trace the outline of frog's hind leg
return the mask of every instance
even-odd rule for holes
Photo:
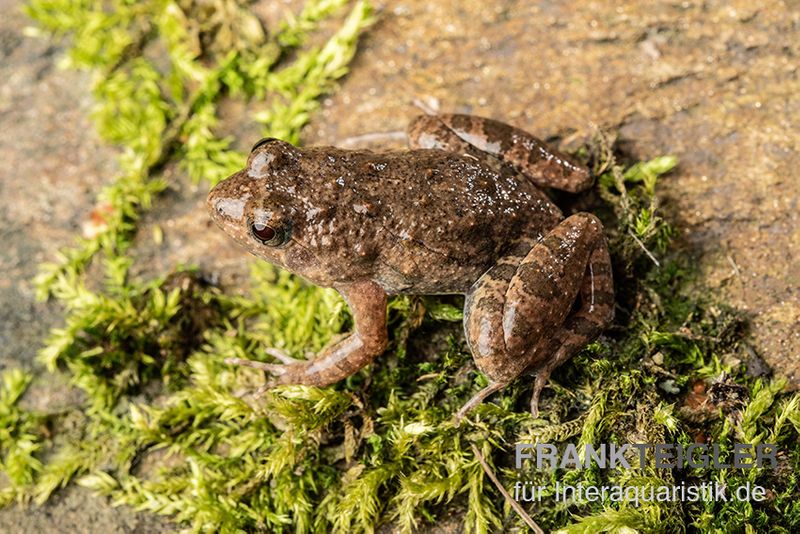
[[[529,133],[505,123],[482,117],[458,114],[420,115],[410,124],[407,130],[410,148],[436,148],[468,155],[487,162],[487,155],[506,163],[538,185],[571,192],[584,191],[593,185],[593,178],[589,170],[569,156],[549,146],[541,140]]]
[[[570,315],[552,339],[544,340],[541,355],[552,355],[539,366],[535,366],[529,370],[535,377],[531,398],[531,412],[534,417],[538,417],[538,404],[540,395],[552,372],[598,336],[613,321],[614,311],[613,276],[608,250],[604,242],[597,245],[590,256],[579,294],[580,304],[576,311]]]
[[[592,214],[580,213],[565,219],[542,239],[503,258],[477,281],[467,296],[464,321],[466,336],[477,366],[490,378],[490,386],[470,400],[458,414],[464,414],[491,393],[527,372],[536,371],[539,391],[553,369],[572,355],[576,349],[593,339],[610,319],[613,302],[610,269],[601,223]],[[581,308],[567,319],[580,292]],[[587,278],[587,271],[595,273]],[[559,343],[566,345],[562,350]]]
[[[466,296],[464,308],[464,326],[467,343],[478,367],[490,378],[490,384],[478,392],[457,411],[455,421],[459,424],[463,416],[483,401],[490,395],[502,388],[510,382],[509,378],[491,372],[493,365],[483,363],[503,360],[506,351],[502,325],[506,290],[520,263],[533,245],[534,240],[521,242],[509,255],[502,258],[477,281]],[[523,367],[519,374],[525,371]]]
[[[409,124],[406,131],[408,146],[412,149],[439,149],[458,154],[465,154],[483,161],[491,161],[491,158],[487,158],[487,154],[461,138],[449,128],[439,115],[432,114],[416,116]]]

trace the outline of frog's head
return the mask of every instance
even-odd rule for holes
[[[249,156],[245,168],[217,184],[210,192],[207,198],[207,206],[212,218],[219,227],[253,254],[323,285],[328,281],[313,253],[297,239],[298,225],[304,224],[305,218],[301,218],[298,209],[299,202],[303,198],[300,162],[302,156],[297,148],[286,142],[266,137],[255,144]]]

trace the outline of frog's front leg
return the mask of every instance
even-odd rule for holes
[[[351,310],[355,323],[355,331],[343,339],[322,349],[314,359],[309,361],[297,360],[292,361],[285,356],[274,352],[268,352],[285,363],[277,364],[237,360],[229,360],[229,363],[245,365],[265,370],[273,375],[266,385],[267,388],[282,384],[298,384],[318,386],[326,386],[337,382],[355,373],[370,363],[385,350],[388,340],[386,318],[387,295],[379,285],[371,281],[358,282],[333,286],[341,293]]]
[[[517,251],[502,259],[476,282],[465,301],[465,329],[468,342],[478,368],[489,377],[491,383],[464,405],[457,415],[458,419],[489,395],[528,371],[537,374],[532,400],[532,413],[537,414],[538,396],[552,371],[597,336],[613,318],[613,288],[610,262],[601,224],[592,214],[580,213],[566,219],[530,248]],[[577,297],[581,299],[577,310],[571,313]]]

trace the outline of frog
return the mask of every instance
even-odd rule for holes
[[[532,416],[539,417],[539,398],[553,371],[594,340],[610,325],[614,316],[614,289],[611,259],[601,220],[588,211],[565,216],[546,193],[552,189],[576,194],[591,188],[595,180],[587,166],[522,129],[500,121],[475,115],[436,113],[414,117],[407,129],[408,149],[379,151],[318,146],[300,148],[276,138],[263,138],[253,146],[244,168],[217,184],[206,197],[211,220],[248,251],[317,285],[338,290],[353,315],[353,331],[328,345],[311,359],[295,359],[279,349],[268,349],[272,362],[231,358],[228,362],[266,370],[264,390],[288,383],[324,387],[348,378],[376,360],[387,348],[387,301],[393,295],[464,295],[463,329],[475,365],[488,380],[456,413],[457,421],[495,392],[526,375],[533,377],[530,402]]]

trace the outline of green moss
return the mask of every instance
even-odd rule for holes
[[[53,331],[40,356],[52,372],[65,372],[85,394],[85,406],[60,414],[36,414],[17,405],[30,377],[14,370],[4,373],[0,402],[0,449],[6,481],[0,501],[44,500],[72,480],[123,505],[167,516],[198,531],[373,531],[388,521],[407,532],[439,520],[451,522],[472,533],[526,528],[488,480],[471,447],[476,446],[508,488],[517,480],[536,480],[550,491],[529,511],[545,529],[571,532],[700,530],[710,533],[771,528],[788,532],[800,527],[797,481],[800,397],[781,393],[782,384],[749,379],[733,361],[742,351],[743,318],[737,311],[687,289],[692,265],[669,253],[670,228],[660,216],[655,194],[659,177],[677,165],[672,156],[618,165],[610,145],[599,137],[581,151],[599,176],[597,207],[610,237],[618,291],[616,325],[555,373],[541,401],[542,419],[533,419],[527,411],[530,379],[522,379],[477,408],[460,427],[453,425],[452,413],[487,381],[473,366],[460,330],[462,300],[452,297],[401,297],[389,302],[390,349],[373,365],[331,388],[285,386],[254,398],[264,376],[253,369],[226,365],[225,358],[268,359],[264,347],[279,347],[300,358],[352,326],[348,311],[336,292],[310,286],[265,264],[254,265],[248,295],[234,295],[205,283],[199,273],[185,271],[146,281],[128,279],[132,259],[126,254],[140,213],[166,185],[158,173],[167,161],[179,162],[191,177],[213,183],[241,164],[243,155],[231,149],[235,141],[215,136],[220,98],[259,99],[268,103],[259,118],[268,134],[294,141],[324,94],[346,70],[361,31],[369,21],[369,4],[356,2],[333,36],[321,48],[304,48],[319,23],[349,3],[342,0],[313,0],[272,34],[264,31],[242,3],[227,0],[225,9],[205,11],[195,2],[82,2],[32,0],[28,12],[47,30],[71,36],[70,63],[97,72],[95,121],[102,136],[121,147],[120,178],[100,194],[98,233],[62,253],[37,279],[41,296],[55,296],[65,308],[65,326]],[[779,470],[687,470],[512,470],[514,443],[693,442],[699,435],[730,450],[732,442],[777,442],[782,452]],[[554,482],[641,486],[712,480],[734,485],[754,481],[770,489],[770,499],[762,503],[666,503],[554,502]],[[683,405],[696,380],[706,380],[712,409],[704,412]],[[83,271],[90,262],[102,262],[105,285],[92,291]],[[153,61],[147,51],[162,44],[169,61]]]
[[[0,455],[2,471],[7,478],[8,484],[0,490],[0,504],[5,505],[15,500],[25,501],[24,487],[31,485],[42,468],[42,464],[37,455],[42,447],[41,429],[39,427],[43,421],[42,416],[19,408],[18,401],[27,388],[33,377],[16,368],[2,372],[0,387]]]

